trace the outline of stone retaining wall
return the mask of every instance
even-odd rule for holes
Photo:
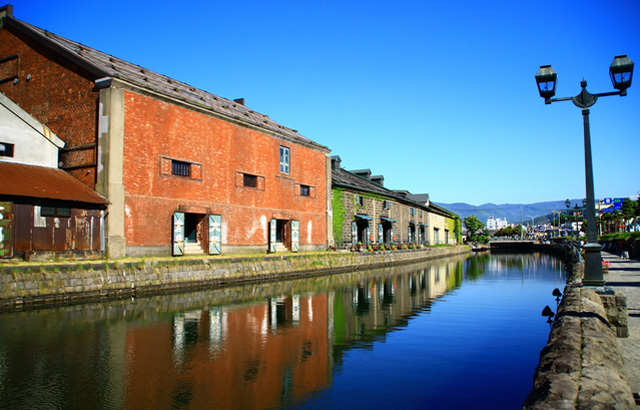
[[[637,409],[630,387],[624,378],[623,361],[616,342],[616,333],[621,333],[611,321],[615,318],[624,327],[623,315],[626,319],[626,305],[622,297],[611,296],[605,297],[610,312],[605,311],[601,297],[594,290],[580,287],[585,263],[581,262],[573,265],[568,278],[562,302],[558,310],[551,332],[548,343],[541,353],[540,361],[534,377],[534,387],[525,401],[523,408],[528,410],[587,409]]]
[[[89,262],[62,264],[15,266],[4,266],[0,272],[0,309],[13,309],[36,305],[65,303],[74,301],[127,296],[189,288],[253,281],[274,280],[283,278],[330,274],[340,272],[417,262],[467,253],[471,250],[466,246],[458,246],[406,251],[363,253],[335,252],[237,257],[218,257],[178,258],[131,262]]]

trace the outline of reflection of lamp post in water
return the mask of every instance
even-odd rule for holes
[[[614,58],[609,71],[613,86],[617,91],[594,94],[589,93],[586,88],[587,84],[586,80],[581,81],[582,92],[574,97],[553,98],[556,92],[557,80],[557,72],[549,65],[541,66],[535,76],[540,95],[545,99],[545,105],[554,102],[571,100],[576,106],[582,109],[583,119],[585,154],[585,163],[587,230],[587,243],[584,247],[585,251],[585,271],[582,285],[600,287],[604,286],[604,280],[601,261],[601,246],[597,241],[597,233],[595,215],[595,204],[593,174],[589,117],[589,108],[596,103],[598,97],[617,95],[627,96],[627,89],[631,85],[634,63],[625,55],[621,55]]]

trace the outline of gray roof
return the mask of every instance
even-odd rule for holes
[[[15,28],[51,49],[63,55],[90,72],[95,75],[95,80],[105,77],[119,79],[140,88],[156,92],[169,97],[174,98],[213,112],[230,120],[266,130],[282,137],[322,151],[329,152],[328,148],[301,135],[295,130],[284,126],[272,120],[266,115],[254,111],[242,104],[210,93],[163,75],[52,33],[16,19],[10,14],[4,18],[3,23]]]
[[[359,176],[354,173],[338,167],[332,167],[332,185],[338,187],[348,188],[379,195],[392,199],[445,216],[452,217],[456,215],[440,207],[435,206],[431,204],[428,206],[421,202],[416,201],[402,194],[403,191],[396,191],[385,188],[363,177]]]

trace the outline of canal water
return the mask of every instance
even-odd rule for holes
[[[560,261],[548,255],[531,253],[477,255],[385,269],[184,293],[0,314],[0,409],[416,409],[519,409],[530,390],[540,350],[545,346],[550,328],[540,313],[546,304],[556,309],[552,289],[563,288],[565,278]]]

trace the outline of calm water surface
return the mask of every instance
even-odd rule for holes
[[[555,307],[552,289],[565,286],[561,262],[552,257],[538,254],[494,254],[450,259],[423,264],[307,279],[233,287],[180,294],[0,314],[0,409],[479,409],[519,409],[532,386],[532,379],[540,352],[548,339],[549,327],[540,313],[545,304]]]

